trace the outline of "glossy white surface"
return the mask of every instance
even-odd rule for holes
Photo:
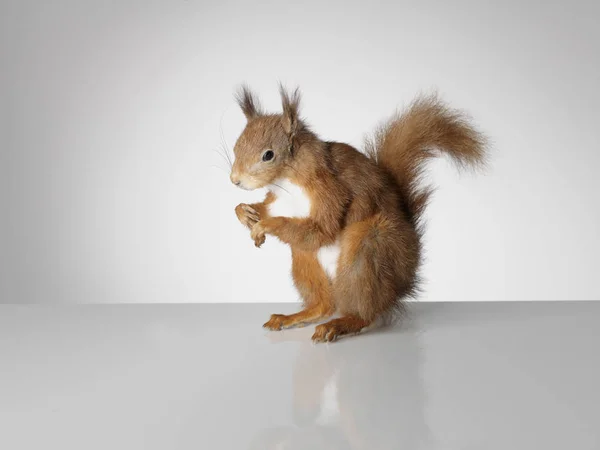
[[[271,312],[292,312],[296,305],[218,305],[0,306],[0,448],[13,450],[30,449],[171,449],[499,449],[590,450],[600,448],[600,303],[533,303],[412,304],[410,317],[402,325],[325,345],[314,346],[309,341],[313,328],[268,333],[259,328]]]

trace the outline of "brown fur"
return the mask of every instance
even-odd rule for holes
[[[402,300],[416,293],[421,255],[421,217],[431,191],[420,186],[426,161],[435,156],[435,150],[444,152],[461,166],[476,166],[484,162],[485,139],[471,125],[463,113],[448,108],[434,96],[418,98],[403,114],[395,116],[376,131],[374,137],[367,142],[366,155],[346,144],[321,140],[299,116],[300,95],[297,89],[292,95],[281,89],[283,114],[263,114],[256,99],[245,86],[238,94],[238,101],[249,122],[234,146],[235,159],[231,174],[231,181],[246,189],[262,188],[283,177],[304,188],[311,201],[310,215],[306,218],[271,217],[266,206],[276,198],[270,192],[262,203],[237,206],[236,213],[240,221],[249,228],[256,246],[262,245],[267,235],[272,235],[291,246],[293,258],[292,273],[295,284],[304,300],[305,310],[289,316],[275,315],[263,326],[274,330],[321,321],[337,311],[343,316],[318,326],[313,337],[314,341],[332,341],[343,335],[356,333],[403,306]],[[336,276],[330,281],[315,255],[321,246],[332,244],[338,239],[341,247]],[[276,154],[272,161],[262,162],[264,149],[271,149]]]

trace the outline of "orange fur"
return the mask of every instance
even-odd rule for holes
[[[342,336],[360,333],[363,328],[368,326],[372,322],[355,316],[345,316],[340,318],[334,319],[326,323],[319,325],[315,328],[315,332],[312,339],[316,342],[331,342],[336,340]]]
[[[277,199],[271,191],[262,203],[250,205],[240,204],[236,209],[237,218],[251,230],[251,237],[259,248],[269,234],[291,246],[293,258],[292,274],[296,286],[304,301],[305,310],[289,316],[275,315],[263,326],[275,330],[317,322],[339,311],[343,316],[318,326],[313,337],[315,341],[332,341],[343,335],[357,333],[378,319],[403,308],[402,300],[417,293],[419,267],[421,260],[421,217],[431,191],[420,186],[425,162],[435,156],[435,149],[444,152],[460,165],[476,166],[484,162],[485,138],[470,125],[465,113],[450,109],[433,96],[419,98],[401,116],[395,116],[378,130],[367,144],[365,154],[346,144],[321,140],[299,116],[300,95],[297,89],[291,95],[281,88],[283,111],[280,115],[263,113],[255,96],[245,87],[238,93],[238,101],[249,122],[234,146],[235,159],[231,174],[232,182],[244,189],[257,189],[284,179],[301,187],[310,200],[309,217],[271,217],[268,206]],[[317,258],[318,249],[339,241],[340,254],[335,275],[330,280]]]
[[[317,259],[315,252],[308,252],[296,249],[292,249],[292,273],[295,284],[304,301],[305,309],[298,313],[286,316],[285,315],[273,314],[268,322],[264,323],[265,328],[276,330],[300,326],[304,326],[319,321],[332,315],[335,310],[331,290],[331,285],[326,275],[322,269]]]

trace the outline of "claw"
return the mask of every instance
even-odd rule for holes
[[[337,340],[342,335],[341,331],[336,326],[327,323],[319,325],[315,328],[315,332],[312,337],[312,341],[316,343],[324,343],[333,342]]]
[[[240,221],[245,225],[250,228],[260,221],[260,215],[255,209],[248,205],[241,203],[236,208],[236,213]]]
[[[251,237],[254,241],[256,247],[260,247],[264,243],[266,239],[265,232],[260,222],[257,222],[252,228],[251,233]]]
[[[255,209],[248,205],[244,204],[242,206],[243,211],[246,213],[246,217],[251,219],[256,222],[260,221],[260,215]]]
[[[258,216],[258,212],[253,208],[250,206],[246,204],[242,204],[242,209],[247,212],[251,214],[256,215]]]
[[[258,220],[255,219],[250,217],[246,217],[245,220],[245,225],[250,228],[252,228],[257,222],[258,224]]]
[[[262,327],[273,331],[278,331],[282,329],[283,327],[283,321],[285,317],[284,315],[278,314],[272,314],[269,320]]]

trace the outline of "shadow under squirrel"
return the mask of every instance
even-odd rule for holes
[[[405,111],[392,117],[367,140],[364,154],[348,144],[321,140],[299,115],[300,94],[298,89],[290,93],[281,86],[282,114],[270,114],[263,111],[256,96],[246,86],[242,86],[236,97],[248,123],[233,147],[235,157],[230,177],[234,184],[245,190],[268,188],[264,202],[238,205],[235,210],[238,220],[251,230],[251,236],[258,248],[264,243],[266,235],[272,235],[291,246],[293,279],[305,306],[300,312],[289,315],[274,314],[263,326],[271,331],[321,322],[337,313],[341,316],[318,325],[312,338],[316,342],[328,342],[369,328],[403,308],[403,300],[417,293],[421,258],[422,216],[432,189],[421,185],[426,162],[438,154],[436,150],[448,155],[460,166],[480,167],[485,161],[486,138],[472,126],[466,114],[448,107],[434,95],[417,97]]]

